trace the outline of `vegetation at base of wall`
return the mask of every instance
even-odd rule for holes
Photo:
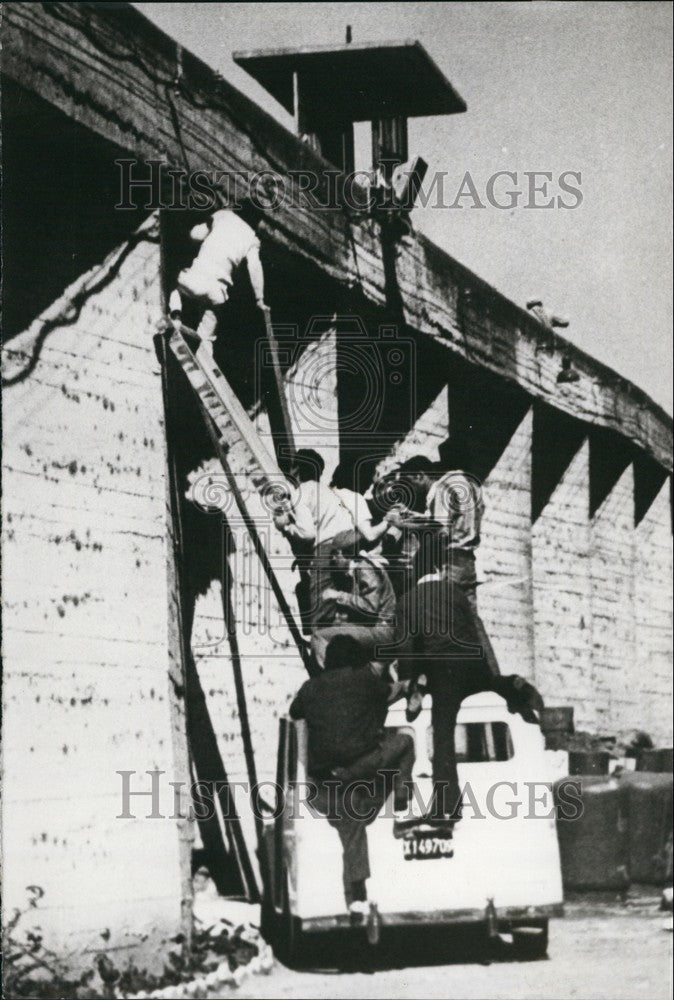
[[[44,895],[42,887],[32,885],[27,887],[28,898],[24,908],[16,908],[2,930],[3,996],[10,1000],[101,1000],[157,990],[185,983],[214,971],[226,960],[231,971],[248,964],[259,952],[257,930],[220,920],[216,925],[195,929],[191,948],[188,953],[180,934],[167,943],[162,974],[153,975],[129,961],[122,970],[104,949],[92,956],[91,967],[74,979],[70,970],[72,955],[59,955],[45,945],[40,928],[31,920],[31,927],[23,927],[23,918],[37,909]],[[104,941],[111,936],[104,930],[101,935]]]

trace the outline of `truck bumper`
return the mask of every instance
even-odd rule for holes
[[[448,926],[476,924],[484,923],[487,919],[486,908],[473,908],[460,910],[450,910],[387,912],[381,913],[383,926],[406,926],[439,925]],[[496,918],[500,930],[505,930],[514,925],[526,926],[527,922],[563,916],[564,912],[563,902],[558,903],[534,906],[496,908]],[[310,918],[301,920],[301,928],[303,932],[311,933],[351,927],[349,913]]]

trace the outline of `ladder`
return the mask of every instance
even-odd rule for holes
[[[253,483],[259,491],[288,489],[288,484],[275,455],[270,453],[225,376],[209,354],[193,351],[185,335],[194,336],[193,331],[173,328],[157,339],[163,342],[161,354],[171,351],[194,391],[213,445],[221,464],[238,509],[306,670],[311,675],[314,669],[307,645],[273,568],[263,541],[230,466],[228,456],[232,427],[251,453],[256,467]],[[246,762],[251,780],[257,784],[254,753],[247,716],[246,701],[231,600],[223,595],[226,604],[225,613],[230,641]],[[253,902],[260,899],[239,819],[229,817],[224,824],[230,852],[236,862],[239,879],[248,899]],[[275,441],[277,452],[288,462],[294,455],[294,446],[276,346],[266,309],[267,332],[274,361],[273,372],[284,431]],[[205,773],[224,774],[203,693],[197,707],[203,712],[199,721],[200,729],[212,735],[213,761],[201,761]],[[256,813],[255,822],[263,887],[270,882],[270,865],[265,847],[263,822]],[[200,683],[191,655],[185,655],[187,670],[192,670],[192,687],[200,691]]]
[[[225,376],[212,358],[204,352],[193,352],[181,330],[173,329],[168,336],[168,345],[184,372],[197,397],[211,438],[239,511],[270,584],[276,600],[307,671],[312,672],[311,658],[300,628],[278,580],[262,539],[232,471],[227,456],[229,446],[228,433],[232,426],[252,454],[257,469],[253,482],[259,491],[286,489],[286,479],[275,456],[271,455]]]
[[[202,410],[219,432],[219,439],[225,448],[228,427],[231,423],[252,454],[257,467],[267,482],[278,481],[282,474],[278,463],[265,446],[245,409],[234,392],[230,384],[213,359],[204,350],[194,354],[183,333],[174,329],[169,336],[169,346],[185,373],[198,399]]]

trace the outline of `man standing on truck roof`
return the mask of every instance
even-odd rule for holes
[[[336,827],[342,843],[344,892],[347,906],[354,917],[363,916],[367,897],[366,880],[370,877],[366,825],[361,808],[354,806],[349,784],[361,779],[374,780],[380,772],[396,770],[393,781],[394,809],[398,812],[406,812],[411,794],[414,742],[411,735],[384,729],[389,703],[403,693],[403,686],[387,684],[368,669],[367,653],[352,636],[343,635],[332,638],[325,653],[325,670],[304,683],[290,705],[289,713],[292,719],[306,719],[308,731],[308,774],[318,782],[337,779],[342,782],[336,818],[328,816],[330,823]]]

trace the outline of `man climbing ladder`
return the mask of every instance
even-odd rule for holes
[[[183,295],[204,305],[204,311],[196,332],[201,343],[199,348],[212,357],[220,311],[228,299],[235,271],[245,259],[257,306],[267,314],[267,308],[264,299],[264,276],[259,254],[260,244],[254,229],[230,209],[221,209],[214,212],[207,222],[200,223],[191,229],[190,238],[202,244],[191,265],[179,273],[176,287],[171,294],[169,301],[169,314],[174,327],[179,328],[182,319]]]

